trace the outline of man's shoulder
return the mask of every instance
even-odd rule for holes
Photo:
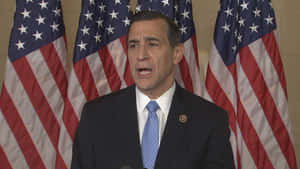
[[[177,97],[181,98],[185,104],[202,105],[210,106],[215,107],[215,106],[219,107],[217,105],[209,101],[203,97],[195,94],[185,89],[178,85],[176,95],[177,93]]]
[[[87,102],[86,105],[92,105],[107,104],[111,103],[112,104],[116,104],[125,99],[128,99],[134,96],[135,96],[135,89],[134,85],[130,85],[132,86],[127,87],[111,93],[101,96]]]
[[[214,103],[204,98],[203,97],[190,92],[185,89],[181,87],[178,87],[178,93],[177,91],[178,96],[182,101],[186,109],[197,112],[197,114],[202,115],[203,115],[204,112],[207,115],[210,116],[214,116],[218,115],[222,116],[227,115],[226,111],[222,108]],[[199,111],[203,112],[203,113],[199,113],[198,111]]]

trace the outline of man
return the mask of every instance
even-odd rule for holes
[[[227,119],[226,112],[215,105],[203,99],[188,92],[175,83],[174,77],[175,67],[181,60],[184,52],[183,44],[180,43],[180,34],[175,24],[165,16],[157,12],[144,11],[133,16],[131,25],[129,29],[127,43],[129,63],[131,72],[135,85],[106,96],[94,100],[85,104],[74,142],[71,169],[137,169],[141,168],[156,169],[215,169],[234,168],[232,152],[229,140],[230,132]],[[153,105],[155,110],[150,109]]]

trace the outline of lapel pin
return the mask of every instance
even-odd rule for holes
[[[181,114],[180,116],[179,114],[179,119],[178,119],[180,123],[186,123],[188,119],[188,118],[186,114]]]

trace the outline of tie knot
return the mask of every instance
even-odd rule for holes
[[[156,101],[151,101],[147,104],[146,108],[147,108],[149,112],[156,112],[156,111],[159,107],[159,106]]]

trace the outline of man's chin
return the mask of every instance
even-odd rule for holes
[[[150,92],[152,88],[151,85],[141,84],[137,84],[136,82],[136,85],[140,91],[145,92]]]

